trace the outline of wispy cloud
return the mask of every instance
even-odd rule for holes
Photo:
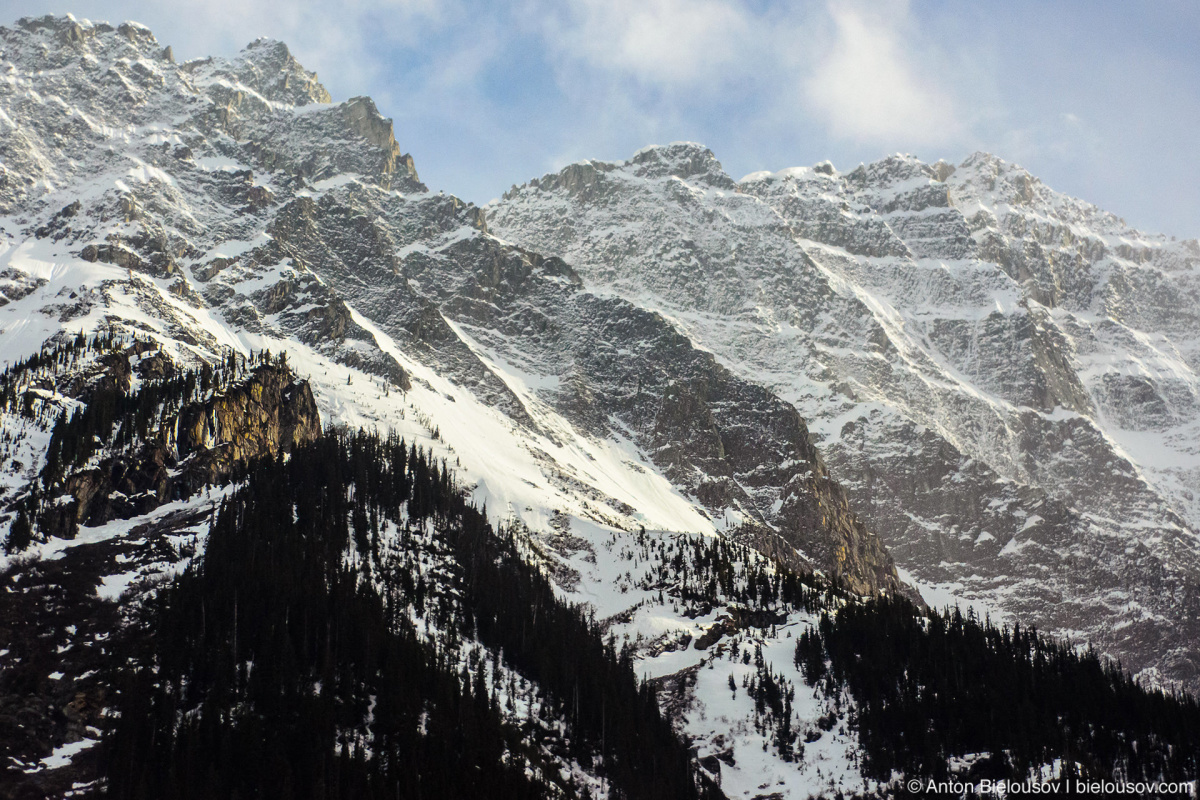
[[[736,0],[571,0],[548,7],[534,5],[543,22],[541,32],[567,87],[582,80],[595,82],[597,72],[659,90],[652,100],[658,110],[696,103],[698,98],[726,104],[739,92],[754,94],[763,115],[772,119],[779,130],[803,117],[804,127],[818,126],[835,139],[890,148],[953,144],[961,141],[970,128],[960,120],[952,92],[934,77],[939,56],[925,42],[906,1],[803,3],[783,5],[753,4]]]
[[[828,9],[835,31],[834,41],[803,83],[805,98],[814,112],[822,117],[834,135],[861,142],[894,147],[899,141],[910,145],[955,143],[964,133],[952,96],[929,75],[910,48],[915,33],[906,4],[876,4],[871,6],[830,2]]]
[[[692,84],[710,80],[721,71],[744,69],[747,46],[757,21],[741,4],[719,0],[574,0],[536,9],[544,19],[543,32],[547,42],[560,56],[623,73],[643,82],[662,84]]]

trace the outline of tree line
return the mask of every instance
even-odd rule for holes
[[[895,772],[922,778],[946,778],[949,758],[985,754],[973,767],[978,777],[1023,779],[1057,763],[1059,777],[1135,781],[1193,780],[1200,771],[1200,705],[1192,695],[1144,688],[1117,664],[1019,625],[997,627],[957,608],[943,613],[919,610],[903,598],[880,598],[822,614],[818,624],[798,637],[794,659],[811,687],[822,683],[826,692],[845,686],[855,701],[855,721],[870,775],[885,781]]]
[[[502,797],[589,796],[587,785],[564,778],[530,734],[536,727],[503,712],[494,676],[477,657],[474,675],[462,656],[464,646],[482,649],[541,693],[540,712],[566,724],[569,757],[607,782],[614,798],[717,798],[720,791],[702,781],[685,747],[659,712],[653,690],[636,679],[628,652],[620,653],[583,609],[558,600],[549,581],[519,555],[511,532],[497,532],[463,497],[445,464],[399,439],[331,431],[287,460],[264,460],[247,473],[242,488],[215,513],[204,555],[159,592],[146,610],[148,631],[137,667],[124,676],[120,720],[106,742],[109,792],[115,798],[196,798],[218,796],[298,798]],[[448,570],[434,571],[424,545],[448,555]],[[427,617],[439,634],[431,639],[417,631]]]

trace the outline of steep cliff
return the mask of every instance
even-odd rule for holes
[[[210,59],[174,64],[146,30],[45,18],[0,31],[21,78],[4,112],[19,122],[28,151],[12,151],[8,169],[32,177],[47,159],[57,164],[53,197],[35,197],[11,183],[0,201],[31,216],[29,245],[70,261],[90,292],[57,284],[25,297],[13,312],[73,325],[106,314],[107,324],[156,335],[217,357],[232,340],[303,353],[319,381],[334,362],[340,383],[363,371],[385,397],[414,390],[413,370],[436,373],[515,425],[513,441],[554,497],[512,504],[511,512],[543,530],[545,510],[576,508],[589,521],[635,528],[736,533],[789,564],[825,571],[863,592],[899,591],[902,583],[874,533],[859,523],[822,465],[796,408],[742,376],[721,369],[662,316],[646,313],[635,303],[591,294],[564,262],[492,238],[480,209],[426,190],[396,142],[394,127],[366,97],[335,104],[281,44],[258,40],[232,60]],[[103,465],[126,483],[116,505],[132,507],[174,491],[161,476],[181,454],[167,441],[135,465]],[[67,139],[75,120],[34,102],[29,93],[54,94],[82,115],[117,126],[129,117],[156,131],[111,150],[107,129],[89,128]],[[116,512],[94,497],[112,495],[109,472],[80,474],[70,488],[78,502],[59,516],[101,520]],[[615,460],[602,468],[554,450],[574,441],[604,443]],[[660,514],[662,492],[640,493],[645,473],[666,481],[688,510]],[[92,87],[111,71],[126,80],[130,95],[99,102]],[[480,483],[494,488],[507,514],[512,478]],[[688,176],[711,173],[711,155],[685,164]],[[131,157],[145,166],[137,181],[127,175]],[[356,424],[377,424],[389,411],[357,418]],[[648,152],[645,170],[667,169]],[[84,177],[105,189],[81,194]],[[688,418],[689,394],[700,418]]]
[[[601,752],[581,751],[568,726],[586,700],[546,704],[532,672],[503,663],[517,651],[471,639],[484,624],[445,628],[462,594],[441,524],[446,508],[471,500],[524,567],[554,581],[538,590],[592,612],[609,650],[690,740],[696,763],[731,798],[889,795],[897,786],[863,717],[952,697],[1014,713],[1003,737],[972,738],[987,710],[968,715],[964,730],[945,729],[919,708],[908,720],[943,737],[918,753],[940,772],[1049,770],[1084,751],[1107,754],[1101,774],[1122,770],[1096,731],[1141,754],[1143,738],[1126,718],[1096,727],[1094,696],[1138,691],[1071,649],[1082,638],[1154,681],[1190,681],[1197,663],[1195,508],[1197,246],[1142,234],[988,156],[954,167],[899,156],[841,174],[829,164],[733,181],[710,151],[690,143],[644,149],[626,163],[585,162],[529,183],[486,211],[423,186],[390,121],[365,97],[337,103],[281,43],[257,40],[236,56],[177,63],[146,28],[49,17],[0,28],[0,114],[12,123],[0,146],[0,360],[0,534],[7,544],[0,630],[0,735],[12,735],[21,779],[62,797],[74,790],[68,761],[100,760],[94,721],[113,717],[92,670],[124,658],[104,637],[207,549],[208,522],[239,488],[245,463],[309,442],[321,422],[374,434],[322,436],[360,466],[331,493],[319,458],[290,495],[256,484],[271,507],[328,508],[347,533],[320,554],[301,541],[292,556],[320,555],[326,587],[370,592],[305,617],[292,606],[321,595],[262,592],[281,630],[301,625],[300,648],[335,642],[361,668],[354,624],[335,618],[361,601],[418,624],[414,636],[445,662],[455,693],[466,687],[519,729],[510,751],[538,754],[560,796],[613,796],[595,772],[607,766],[612,704],[598,703]],[[1064,666],[1061,705],[1080,714],[1063,740],[1053,703],[1031,716],[1020,674],[974,687],[934,641],[949,629],[920,607],[860,602],[859,594],[903,594],[911,574],[933,603],[962,598],[998,618],[1072,636],[1072,646],[1037,645]],[[283,718],[314,701],[313,686],[349,689],[312,738],[318,758],[358,758],[386,728],[378,691],[305,673]],[[214,584],[201,602],[223,604],[219,670],[249,684],[289,659],[246,660],[247,593]],[[1010,652],[1014,636],[950,617],[972,659]],[[812,635],[826,612],[863,607],[871,636]],[[233,557],[208,576],[264,590],[255,572],[277,562]],[[273,537],[315,518],[272,511],[252,532]],[[411,468],[425,473],[412,505],[367,501],[401,489]],[[908,669],[914,637],[933,643],[936,669]],[[1079,666],[1103,689],[1080,702],[1069,677]],[[877,609],[891,607],[909,633],[898,641]],[[1049,734],[1031,752],[1020,736],[1033,723]],[[837,654],[836,677],[803,684]],[[553,603],[517,604],[543,622]],[[132,758],[152,770],[163,765],[135,746]],[[258,463],[284,474],[296,458]]]
[[[19,510],[36,522],[35,536],[73,539],[80,525],[95,527],[114,520],[141,516],[170,501],[185,499],[205,487],[223,483],[257,458],[279,456],[318,436],[322,425],[310,386],[295,376],[285,362],[258,361],[255,366],[233,359],[215,370],[207,364],[186,371],[147,340],[124,346],[112,340],[103,343],[79,338],[62,350],[65,354],[85,356],[54,378],[54,388],[36,401],[49,411],[55,403],[64,406],[51,430],[45,464],[40,476],[9,502],[10,511]],[[7,386],[37,384],[39,368],[27,366],[4,375]],[[103,353],[92,359],[85,357],[95,347]]]
[[[932,598],[956,597],[992,614],[1094,642],[1153,680],[1200,681],[1200,538],[1200,448],[1200,245],[1135,230],[1093,205],[1056,193],[1018,166],[978,153],[956,166],[897,155],[841,173],[828,163],[730,179],[712,153],[696,143],[647,148],[627,161],[580,163],[519,186],[488,208],[489,228],[509,241],[566,260],[590,287],[658,310],[738,376],[769,387],[799,410],[855,510]]]

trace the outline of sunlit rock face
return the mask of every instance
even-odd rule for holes
[[[957,166],[899,155],[843,173],[825,163],[731,180],[707,148],[679,143],[643,150],[626,163],[584,162],[515,188],[487,209],[489,229],[505,239],[565,260],[590,287],[666,314],[682,333],[739,376],[772,389],[799,410],[856,511],[936,603],[952,594],[985,610],[1101,647],[1147,677],[1198,683],[1200,670],[1200,377],[1200,244],[1135,231],[1113,215],[1051,190],[1020,167],[979,152]]]
[[[7,142],[0,204],[9,251],[5,277],[12,320],[31,314],[47,332],[105,326],[161,336],[182,362],[218,358],[230,346],[300,344],[340,367],[366,372],[385,391],[410,392],[415,381],[399,359],[412,359],[500,414],[518,437],[540,437],[559,445],[577,439],[617,443],[637,457],[619,467],[626,484],[643,481],[633,460],[652,468],[691,510],[686,518],[647,516],[638,496],[613,491],[600,470],[588,475],[560,463],[540,445],[524,444],[554,490],[600,503],[590,514],[604,523],[716,532],[739,538],[792,566],[835,575],[857,593],[907,592],[879,538],[859,519],[844,490],[830,476],[800,412],[770,389],[730,369],[680,332],[672,321],[625,299],[591,292],[567,262],[492,237],[480,209],[424,187],[391,124],[367,97],[336,103],[281,43],[259,39],[231,60],[208,58],[178,64],[146,28],[47,17],[0,29],[9,78],[3,109],[17,131]],[[675,154],[646,151],[636,164],[650,178],[675,174],[732,192],[734,185],[707,151],[684,148]],[[34,263],[60,263],[79,277],[48,283]],[[345,423],[336,400],[326,401],[334,423]],[[563,185],[587,185],[586,167]],[[307,376],[333,390],[324,372]]]
[[[260,455],[286,462],[323,427],[371,430],[427,453],[447,497],[461,490],[566,602],[583,604],[656,695],[701,766],[729,797],[803,797],[869,794],[854,701],[844,688],[802,675],[795,642],[830,609],[856,607],[855,594],[908,593],[911,575],[934,605],[956,595],[991,613],[1090,641],[1152,680],[1196,682],[1196,246],[1141,234],[987,155],[956,167],[899,156],[843,175],[827,163],[734,181],[707,149],[687,143],[643,150],[627,163],[585,162],[532,182],[485,210],[426,188],[397,141],[404,138],[366,97],[337,103],[279,42],[256,41],[234,58],[180,62],[144,28],[46,16],[0,29],[0,363],[0,527],[8,630],[24,630],[5,667],[41,650],[35,694],[18,681],[0,704],[33,712],[6,740],[41,797],[92,781],[100,747],[52,770],[44,759],[106,725],[104,665],[126,654],[92,646],[122,630],[121,618],[205,552],[209,523],[236,488],[220,484]],[[397,577],[427,601],[418,632],[450,664],[508,662],[509,656],[442,627],[442,604],[462,597],[443,528],[414,519],[379,532],[400,572],[345,551],[343,565],[368,587]],[[576,731],[510,670],[492,688],[526,746],[595,798],[615,795],[568,746]],[[47,469],[55,426],[103,395],[145,400],[123,410],[122,424],[81,431],[68,469]],[[844,589],[801,609],[778,603],[779,563],[834,576]],[[768,723],[751,683],[762,678],[797,691]],[[372,729],[374,700],[363,697],[353,724]],[[359,475],[334,494],[358,498]],[[68,587],[69,604],[44,600]]]

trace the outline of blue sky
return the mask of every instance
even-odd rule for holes
[[[284,40],[338,100],[366,93],[396,122],[397,137],[427,184],[481,204],[523,181],[583,158],[624,159],[646,144],[685,139],[708,144],[732,176],[829,160],[844,170],[898,151],[955,162],[979,149],[1021,164],[1052,187],[1094,202],[1143,228],[1186,237],[1200,237],[1200,4],[1178,0],[1147,2],[834,2],[742,0],[515,0],[509,3],[466,0],[348,0],[340,4],[295,0],[213,0],[165,3],[77,0],[71,5],[0,1],[0,24],[48,11],[116,22],[131,18],[146,24],[181,58],[233,54],[258,35]]]

